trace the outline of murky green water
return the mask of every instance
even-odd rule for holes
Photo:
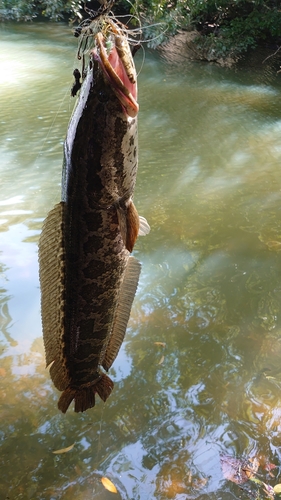
[[[141,280],[125,342],[110,374],[115,382],[114,391],[105,405],[100,400],[95,408],[83,414],[60,414],[57,409],[58,396],[45,369],[41,332],[37,245],[43,219],[60,197],[62,146],[73,104],[69,96],[75,59],[76,41],[66,26],[38,25],[2,26],[0,48],[1,83],[0,102],[1,137],[0,154],[0,266],[1,271],[0,306],[0,384],[1,412],[0,429],[1,499],[79,500],[98,499],[160,500],[249,498],[249,492],[224,478],[220,465],[220,454],[241,458],[262,455],[262,461],[281,465],[281,293],[281,110],[279,65],[244,65],[233,71],[199,63],[188,63],[173,67],[149,52],[139,78],[140,104],[139,125],[140,163],[135,200],[140,213],[147,217],[152,229],[149,236],[138,240],[135,253],[143,264]],[[278,467],[271,478],[262,468],[260,478],[272,486],[280,481]],[[117,495],[106,491],[99,480],[108,476],[118,489]],[[73,450],[55,456],[52,451],[73,445]],[[143,55],[137,53],[139,67]]]

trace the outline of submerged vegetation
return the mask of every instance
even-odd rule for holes
[[[208,60],[216,60],[230,57],[234,59],[247,50],[265,43],[276,49],[281,41],[281,0],[130,0],[116,0],[115,13],[134,14],[140,19],[143,26],[150,26],[149,30],[144,28],[144,35],[151,47],[156,47],[181,30],[197,34],[192,37],[192,42],[204,58]],[[41,17],[56,21],[66,19],[79,23],[82,18],[84,4],[95,10],[99,5],[98,1],[83,2],[79,0],[5,0],[0,3],[0,17],[4,20],[30,20]]]

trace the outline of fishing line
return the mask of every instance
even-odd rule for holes
[[[142,26],[141,19],[135,6],[128,0],[126,1],[131,7],[134,12],[127,21],[128,16],[127,14],[115,16],[113,12],[110,9],[114,3],[110,1],[110,6],[98,11],[91,11],[84,6],[85,12],[89,13],[93,12],[93,15],[88,18],[83,20],[74,30],[74,35],[80,38],[78,46],[78,60],[82,59],[83,55],[89,51],[91,47],[91,41],[99,31],[103,31],[107,23],[110,24],[112,22],[117,25],[121,33],[125,36],[131,45],[136,45],[144,43],[150,43],[162,37],[168,30],[167,23],[160,22],[152,24],[146,26]],[[163,27],[160,33],[150,38],[142,38],[141,36],[143,32],[152,28],[160,28]],[[127,23],[139,24],[136,28],[128,28],[127,24],[123,24],[120,19],[126,18]]]
[[[145,26],[142,25],[141,19],[138,13],[136,5],[133,5],[131,1],[127,0],[127,2],[131,7],[134,13],[131,17],[129,21],[130,22],[135,19],[138,23],[139,27],[137,28],[131,28],[123,31],[128,35],[131,33],[136,32],[136,34],[142,34],[143,31],[151,28],[156,27],[166,26],[166,27],[163,32],[149,39],[150,38],[140,39],[137,41],[140,43],[148,43],[157,39],[162,36],[168,31],[168,27],[167,23],[161,22],[156,23]],[[119,18],[126,17],[128,17],[125,15],[123,16],[118,16]],[[135,40],[131,40],[128,37],[128,41],[132,42]]]
[[[152,42],[163,36],[168,30],[169,29],[166,23],[164,23],[158,22],[160,23],[156,23],[145,26],[142,27],[142,32],[151,28],[156,27],[166,26],[166,28],[160,33],[150,38],[141,38],[138,42],[143,44]],[[128,31],[130,32],[129,33],[134,31],[133,29]],[[129,37],[128,39],[130,41],[131,41]]]
[[[137,77],[139,76],[143,68],[145,60],[145,50],[142,44],[140,44],[140,48],[142,51],[142,58],[140,66],[140,68],[137,72]]]
[[[137,43],[148,43],[157,39],[165,34],[168,30],[167,23],[159,22],[145,26],[142,25],[141,19],[138,13],[136,6],[131,3],[130,0],[127,0],[127,3],[130,5],[134,12],[127,23],[131,23],[134,19],[138,24],[138,28],[127,28],[125,24],[121,29],[127,36],[130,43],[134,43],[135,39],[130,38],[130,35],[134,36],[142,34],[144,30],[148,30],[154,27],[161,27],[161,26],[165,27],[165,30],[151,38],[141,38],[137,40]],[[119,24],[118,19],[123,18],[127,18],[127,15],[118,15],[118,18],[113,19]],[[114,18],[114,14],[113,17]]]

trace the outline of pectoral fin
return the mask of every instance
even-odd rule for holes
[[[50,374],[56,388],[62,391],[69,385],[69,377],[64,358],[63,349],[64,319],[64,289],[65,291],[64,279],[65,255],[63,241],[63,223],[64,203],[60,202],[49,213],[44,222],[39,242],[39,270],[41,289],[41,308],[44,344],[45,348],[46,364],[48,367],[51,363]]]
[[[117,207],[118,220],[121,234],[123,240],[126,247],[131,253],[137,239],[138,235],[145,235],[149,233],[150,229],[149,225],[144,217],[139,216],[136,208],[133,202],[130,198],[124,207],[120,206]]]
[[[130,315],[132,305],[137,288],[141,269],[141,265],[138,260],[131,256],[128,261],[125,271],[124,276],[119,295],[117,308],[115,314],[113,326],[111,334],[103,360],[102,365],[107,371],[112,365],[117,356],[123,341]]]
[[[139,236],[143,236],[147,235],[150,231],[150,227],[147,221],[144,217],[140,216],[139,217],[139,230],[138,234]]]

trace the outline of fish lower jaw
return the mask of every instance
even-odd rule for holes
[[[98,33],[96,37],[96,47],[91,51],[91,55],[98,63],[103,73],[110,85],[112,90],[120,102],[124,111],[129,117],[134,118],[138,114],[139,108],[137,101],[137,82],[132,83],[127,74],[122,61],[118,54],[116,47],[113,47],[109,55],[108,55],[104,45],[105,42],[102,34]]]

